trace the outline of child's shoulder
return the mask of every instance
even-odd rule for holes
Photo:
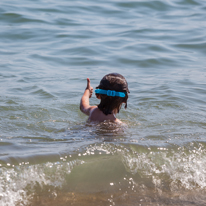
[[[90,122],[91,121],[100,122],[104,122],[102,121],[108,120],[113,121],[117,123],[123,123],[118,119],[116,118],[114,114],[105,115],[97,106],[94,106],[91,110],[89,117]]]
[[[99,121],[101,119],[102,115],[102,111],[100,110],[99,109],[97,106],[93,106],[90,112],[89,119],[91,121]]]

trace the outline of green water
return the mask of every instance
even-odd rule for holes
[[[103,206],[116,205],[120,206],[153,205],[205,205],[206,171],[205,163],[206,155],[206,58],[206,2],[194,0],[142,1],[138,0],[125,2],[120,0],[106,1],[65,1],[43,0],[18,2],[3,0],[0,3],[0,149],[0,206],[46,206],[50,205]],[[126,77],[130,91],[127,109],[122,108],[117,117],[126,124],[124,126],[107,123],[95,124],[87,122],[87,117],[79,111],[80,99],[86,86],[86,77],[90,78],[91,85],[95,88],[104,75],[115,71]],[[89,102],[93,105],[98,105],[98,100],[93,96]]]

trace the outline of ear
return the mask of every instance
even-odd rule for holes
[[[96,94],[97,99],[101,99],[100,94]]]

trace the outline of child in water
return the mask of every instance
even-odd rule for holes
[[[97,87],[96,88],[95,93],[97,98],[101,100],[99,105],[97,106],[90,106],[89,102],[89,98],[91,98],[93,91],[93,87],[91,87],[89,78],[87,78],[87,86],[83,95],[80,102],[80,110],[84,113],[89,116],[88,120],[98,122],[102,122],[106,120],[115,121],[113,122],[121,123],[121,121],[120,120],[116,118],[116,114],[119,113],[120,110],[123,103],[125,104],[125,110],[127,107],[127,102],[129,90],[128,89],[128,85],[126,79],[121,75],[117,73],[112,73],[105,75],[100,82],[99,86]]]

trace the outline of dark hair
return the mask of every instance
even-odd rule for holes
[[[128,84],[125,78],[121,75],[117,73],[112,73],[105,75],[100,82],[99,86],[95,87],[98,89],[109,90],[113,90],[117,92],[124,92],[125,94],[125,98],[119,97],[114,96],[116,97],[109,96],[102,94],[95,94],[100,96],[101,100],[100,105],[99,103],[98,107],[105,115],[112,114],[112,111],[116,109],[119,114],[119,110],[120,111],[122,103],[125,103],[125,110],[127,107],[127,102],[129,90],[128,88]]]

